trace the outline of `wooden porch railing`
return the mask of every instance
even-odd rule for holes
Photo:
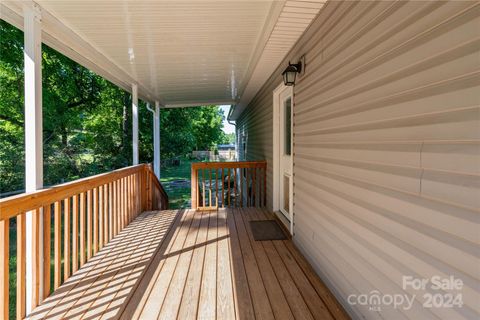
[[[140,213],[147,210],[159,210],[168,208],[168,197],[149,165],[142,164],[86,178],[30,193],[25,193],[0,200],[0,319],[9,319],[9,259],[10,255],[9,240],[10,227],[14,225],[12,220],[16,218],[16,288],[16,319],[25,318],[26,302],[26,220],[27,214],[31,215],[34,231],[30,236],[33,255],[31,272],[32,276],[33,290],[31,298],[33,309],[55,289],[56,289],[135,218]],[[53,242],[53,273],[51,269],[51,260],[52,238]],[[43,262],[39,253],[43,252]],[[51,288],[51,279],[53,279],[53,288]]]
[[[199,210],[214,210],[220,207],[259,207],[266,206],[266,173],[267,165],[266,161],[246,161],[242,162],[204,162],[192,163],[191,170],[191,194],[192,208]]]

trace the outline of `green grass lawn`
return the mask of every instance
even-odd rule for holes
[[[160,181],[164,187],[169,197],[169,208],[174,209],[184,208],[189,207],[190,203],[190,196],[191,194],[190,185],[183,187],[171,187],[171,182],[179,180],[186,180],[190,181],[191,175],[191,165],[192,161],[187,159],[181,159],[179,166],[171,166],[161,169],[161,177]]]

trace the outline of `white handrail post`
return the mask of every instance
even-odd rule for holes
[[[155,101],[154,123],[154,171],[158,179],[160,179],[160,105],[159,101]]]
[[[139,163],[139,159],[138,136],[138,89],[136,84],[132,84],[132,136],[133,158],[133,165],[137,165]]]
[[[25,185],[26,192],[32,192],[37,190],[43,188],[43,139],[42,116],[42,70],[41,25],[41,9],[36,3],[31,4],[27,4],[23,7],[24,13],[24,66],[25,70],[24,77],[25,101],[25,176],[26,180]],[[36,303],[34,299],[36,289],[34,285],[39,284],[39,300],[42,301],[43,283],[43,242],[42,211],[38,218],[40,223],[39,230],[40,232],[38,241],[39,257],[35,259],[36,252],[33,246],[34,225],[33,216],[34,210],[26,213],[26,311],[27,315],[31,312]],[[35,270],[39,270],[38,275],[39,279],[35,279]]]

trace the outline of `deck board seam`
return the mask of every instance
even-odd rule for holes
[[[259,269],[259,265],[252,246],[250,242],[246,228],[246,227],[243,222],[243,217],[242,219],[241,214],[240,212],[240,217],[238,217],[239,215],[238,211],[234,214],[236,225],[238,220],[238,222],[240,226],[240,222],[243,227],[243,232],[245,232],[245,235],[247,239],[247,243],[245,243],[245,245],[250,247],[250,249],[253,254],[253,258],[255,262],[255,265],[261,280],[261,285],[263,288],[263,290],[260,290],[265,292],[265,296],[269,304],[268,306],[274,319],[275,319],[275,316],[273,312],[272,305],[265,286],[265,282]],[[254,305],[253,304],[255,310],[255,303]],[[237,225],[237,229],[238,231],[238,227]],[[243,251],[242,249],[242,253],[243,255]]]
[[[103,286],[103,287],[99,293],[95,296],[93,301],[90,303],[88,308],[86,308],[86,312],[82,314],[81,319],[83,318],[91,307],[97,300],[108,287],[108,286],[119,272],[118,268],[115,272],[108,280]],[[130,251],[129,251],[127,259],[133,254],[134,254],[136,249],[141,245],[142,245],[143,241],[137,241],[137,246],[136,244],[135,248]],[[105,267],[104,271],[108,271],[109,269],[115,261],[115,259],[113,259],[109,265]],[[76,304],[75,304],[64,314],[66,315],[74,308]],[[145,233],[144,237],[141,239],[143,240],[151,234],[149,233]],[[155,229],[156,227],[157,226],[153,225],[150,230],[150,231]],[[123,252],[128,249],[129,249],[129,247],[125,247],[123,251],[121,252]],[[85,292],[89,292],[90,287],[85,291]],[[155,215],[153,219],[155,222],[156,218]],[[101,276],[100,274],[97,278]]]
[[[310,315],[313,320],[315,318],[303,296],[300,289],[297,285],[289,271],[288,268],[283,261],[275,248],[274,241],[265,241],[265,244],[262,240],[262,244],[266,252],[269,252],[265,246],[267,244],[271,246],[276,253],[271,252],[271,254],[278,255],[280,262],[285,270],[291,281],[297,290],[300,296]],[[288,299],[288,297],[284,287],[279,279],[280,286],[284,294],[295,317],[296,317],[294,309],[292,305],[293,301],[289,301],[292,299]],[[258,220],[262,218],[266,219],[270,218],[266,213],[260,210],[255,210],[254,214]],[[274,265],[271,260],[273,258],[267,253],[267,257],[271,264]],[[278,280],[278,271],[273,267],[274,272]]]
[[[223,209],[225,213],[225,227],[226,231],[227,239],[229,239],[227,249],[228,247],[228,254],[230,261],[229,265],[230,269],[230,275],[231,275],[230,279],[232,290],[232,291],[234,314],[235,315],[237,314],[237,310],[236,310],[238,307],[235,302],[236,300],[236,296],[234,288],[234,281],[233,276],[234,278],[233,262],[231,246],[231,238],[230,229],[227,222],[227,217],[228,213],[227,210]]]
[[[241,244],[240,246],[240,238],[238,232],[238,230],[234,217],[233,209],[228,208],[224,210],[228,211],[227,212],[227,223],[230,231],[230,224],[234,232],[238,247],[241,257],[242,257],[241,262],[243,273],[245,276],[246,281],[245,284],[247,286],[248,290],[248,301],[250,302],[250,306],[253,312],[252,315],[255,320],[256,318],[255,309],[254,307],[252,294],[252,290],[249,283],[244,258],[243,260],[244,254]],[[238,299],[237,298],[236,303],[238,303]],[[239,308],[237,305],[237,309],[239,310]],[[232,257],[233,255],[233,250],[232,252]],[[230,222],[229,224],[228,222],[229,220]],[[237,314],[240,314],[240,310],[239,313]],[[232,266],[233,268],[233,263]]]
[[[152,287],[149,293],[145,303],[142,308],[142,310],[139,315],[140,318],[142,318],[142,314],[145,312],[145,308],[147,305],[151,295],[161,275],[162,271],[165,266],[165,263],[168,261],[170,252],[177,242],[178,240],[178,236],[182,231],[182,226],[188,226],[187,235],[194,218],[189,216],[193,213],[191,210],[186,210],[182,215],[184,219],[178,229],[177,237],[168,250],[165,251],[164,256],[163,262],[161,266],[157,276]],[[183,246],[186,240],[186,236],[182,239],[180,239],[181,243],[179,243],[179,250],[183,249]],[[160,312],[162,306],[166,296],[166,291],[164,297],[163,297],[159,311]],[[178,260],[175,263],[175,267],[177,266]],[[169,284],[170,285],[171,278],[170,277]],[[173,272],[172,275],[173,277]]]
[[[195,219],[199,213],[201,217],[201,212],[193,211],[192,222],[186,235],[185,240],[178,256],[177,262],[173,273],[168,286],[165,297],[159,312],[157,319],[160,319],[160,317],[164,308],[165,302],[169,296],[172,284],[175,278],[175,276],[178,270],[177,268],[180,262],[182,257],[187,253],[185,246],[190,237],[192,233],[195,233],[195,239],[194,244],[198,236],[201,221],[196,221]],[[183,282],[182,291],[183,292],[185,288],[186,276]],[[177,307],[177,311],[176,313],[177,315],[180,307],[180,303]],[[192,256],[190,256],[189,265],[189,269],[193,253],[192,251]],[[188,271],[187,274],[188,276]]]
[[[280,289],[290,311],[292,316],[295,318],[295,314],[290,305],[288,302],[288,300],[283,288],[280,283],[280,279],[278,277],[268,256],[266,248],[263,245],[262,241],[259,241],[259,245],[265,255],[267,261],[277,282]],[[249,208],[246,208],[241,211],[243,212],[242,217],[246,226],[248,226],[246,222],[251,221],[257,220],[255,216],[253,220],[252,218],[251,211],[253,211]],[[253,246],[253,242],[257,240],[255,240],[249,235],[249,240],[252,244],[252,248]],[[254,253],[256,256],[256,253],[254,249]],[[267,297],[268,295],[268,290],[267,292]],[[273,309],[273,304],[272,306],[272,311]]]
[[[198,227],[197,233],[196,235],[194,244],[192,250],[191,248],[192,252],[190,259],[188,268],[184,281],[182,292],[178,306],[175,319],[179,319],[179,316],[184,295],[186,287],[187,287],[188,277],[190,273],[194,256],[195,251],[197,248],[201,226],[201,222],[202,222],[204,217],[204,213],[200,211],[200,221]],[[202,273],[203,271],[203,263],[202,265]]]
[[[141,274],[138,278],[139,279],[136,283],[136,286],[140,282],[142,278],[153,258],[158,248],[160,247],[169,231],[170,227],[169,227],[158,244],[155,244],[154,238],[145,249],[142,254],[139,260],[132,269],[129,274],[125,277],[123,282],[120,287],[115,293],[112,299],[100,316],[100,318],[103,318],[108,309],[114,301],[119,293],[124,287],[125,283],[127,283],[130,279],[131,274],[135,272],[135,268],[139,265],[141,265],[143,260],[145,260],[145,254],[148,258],[148,252],[151,247],[156,247],[152,253],[148,263],[145,267]],[[161,229],[156,233],[156,237],[159,236],[162,231]],[[131,292],[135,291],[135,285],[131,290]],[[110,282],[114,279],[112,278]]]
[[[162,242],[153,256],[148,267],[145,272],[146,274],[153,266],[152,264],[156,259],[163,247],[164,253],[168,252],[178,236],[179,232],[179,228],[178,227],[182,225],[184,217],[184,210],[178,210],[176,214],[175,218],[171,225]],[[148,300],[149,295],[154,286],[154,281],[153,280],[157,278],[160,273],[162,266],[159,271],[158,267],[154,272],[151,278],[147,284],[145,291],[140,300],[133,313],[130,317],[134,319],[139,317],[139,314],[143,311],[143,307]],[[141,280],[129,298],[125,303],[122,310],[119,313],[119,318],[124,318],[124,314],[130,304],[136,290],[144,279],[143,276]],[[143,304],[141,308],[139,310],[140,304]],[[173,238],[169,239],[170,235]],[[168,242],[165,241],[169,238]]]
[[[84,274],[78,274],[78,282],[74,284],[72,288],[71,288],[61,297],[59,301],[49,308],[48,311],[42,318],[49,316],[53,310],[55,310],[70,294],[73,290],[77,289],[81,282],[95,271],[95,267],[106,261],[107,258],[112,258],[108,256],[108,249],[117,250],[122,247],[123,243],[122,240],[127,238],[135,231],[138,226],[133,226],[121,234],[118,234],[111,242],[111,248],[105,245],[105,250],[102,257],[97,260],[93,257],[81,268],[76,272],[88,271]],[[71,309],[71,305],[66,311],[61,314],[67,313]],[[73,276],[69,279],[72,281],[77,281]],[[119,255],[123,250],[119,252],[114,256]],[[54,299],[55,295],[50,296]],[[95,279],[99,278],[95,275]],[[66,281],[63,285],[67,285]],[[100,251],[96,254],[98,254],[102,251]],[[45,303],[49,303],[46,300]],[[76,303],[74,301],[73,305]],[[35,315],[32,316],[35,318]]]

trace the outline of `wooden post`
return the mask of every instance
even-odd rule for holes
[[[41,64],[42,60],[41,51],[41,14],[40,7],[34,3],[23,7],[24,13],[24,77],[25,99],[25,120],[24,124],[25,132],[25,172],[26,182],[25,184],[26,192],[33,192],[43,187],[43,140],[42,117],[42,69]],[[38,241],[43,241],[43,236],[36,239],[32,238],[39,235],[35,231],[34,220],[39,221],[43,226],[43,220],[38,217],[34,217],[36,211],[31,211],[26,213],[26,298],[26,314],[28,315],[35,305],[34,298],[36,299],[38,294],[33,291],[38,287],[35,282],[42,279],[35,278],[34,272],[37,266],[43,271],[43,264],[37,265],[36,260],[43,259],[43,250],[36,252],[34,246],[40,245],[39,248],[43,248],[43,244],[39,245]],[[39,230],[44,231],[41,226]],[[44,286],[41,283],[37,285]],[[41,211],[37,214],[41,215]]]

